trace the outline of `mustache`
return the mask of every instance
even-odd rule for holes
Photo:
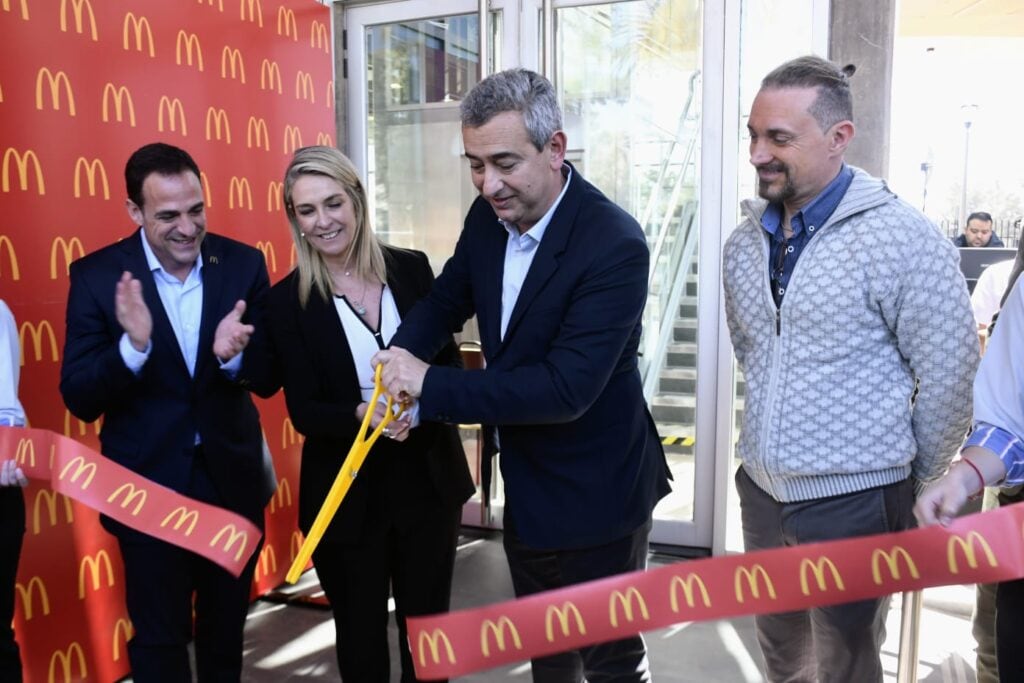
[[[765,171],[775,173],[787,172],[788,168],[786,164],[778,161],[754,166],[757,171]]]

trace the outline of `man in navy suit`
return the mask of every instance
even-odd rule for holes
[[[125,169],[128,214],[140,230],[71,264],[66,339],[60,389],[69,411],[87,422],[104,417],[100,438],[103,454],[146,478],[193,498],[243,515],[262,528],[263,508],[269,498],[263,472],[261,428],[249,391],[268,397],[276,390],[264,338],[263,307],[270,283],[260,251],[206,231],[205,205],[199,169],[186,151],[158,142],[138,149],[130,158]],[[103,517],[104,527],[117,537],[124,562],[126,602],[135,633],[128,646],[134,681],[191,681],[187,645],[193,634],[193,592],[198,681],[239,681],[241,672],[243,630],[257,553],[238,579],[206,559]]]
[[[373,362],[384,362],[383,380],[391,394],[418,397],[422,419],[497,425],[505,489],[504,544],[516,593],[521,596],[645,567],[652,508],[668,491],[668,471],[656,430],[643,398],[637,359],[650,256],[644,235],[636,221],[589,183],[565,159],[566,139],[554,90],[546,78],[521,68],[495,74],[476,85],[461,105],[464,148],[480,197],[471,205],[459,242],[430,293],[403,321],[388,350],[378,353]],[[640,636],[532,661],[534,681],[649,681],[645,644]],[[478,318],[487,369],[471,371],[424,364],[474,312]]]

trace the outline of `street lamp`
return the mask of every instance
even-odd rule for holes
[[[962,118],[964,122],[965,130],[964,158],[962,188],[960,212],[960,224],[961,230],[965,230],[966,226],[967,206],[967,192],[969,149],[970,129],[975,115],[978,109],[978,104],[965,104],[961,106]]]

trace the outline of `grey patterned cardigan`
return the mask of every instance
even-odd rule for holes
[[[746,382],[744,414],[737,450],[747,473],[760,488],[782,503],[844,494],[899,481],[911,474],[924,483],[943,473],[971,422],[972,382],[978,362],[978,342],[966,285],[959,271],[957,251],[925,216],[892,193],[883,182],[856,168],[854,180],[832,216],[809,241],[794,269],[781,308],[775,308],[768,282],[768,240],[759,222],[767,202],[753,199],[742,204],[745,219],[725,243],[723,279],[727,320],[737,360]]]

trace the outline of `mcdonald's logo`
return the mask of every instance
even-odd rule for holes
[[[298,435],[290,418],[284,417],[282,425],[282,449],[294,444],[299,441]]]
[[[329,52],[326,26],[322,22],[314,20],[311,25],[310,34],[310,46],[316,48],[322,48],[324,52]]]
[[[135,501],[135,506],[131,513],[133,516],[137,516],[146,503],[148,496],[146,489],[137,488],[133,483],[127,482],[117,488],[107,499],[107,503],[113,503],[122,492],[126,493],[124,499],[120,504],[122,509],[126,509]]]
[[[94,42],[98,40],[95,18],[90,0],[72,0],[72,7],[74,12],[76,32],[83,33],[83,9],[87,9],[89,20],[91,27],[91,38]],[[61,0],[60,17],[60,27],[62,32],[67,32],[67,0]]]
[[[80,156],[76,161],[74,175],[74,195],[77,199],[81,197],[81,174],[84,170],[88,186],[89,196],[96,196],[97,190],[97,175],[102,182],[103,197],[106,201],[110,199],[108,179],[103,162],[99,158],[95,158],[90,162],[84,156]],[[77,241],[77,237],[72,241]]]
[[[236,200],[238,208],[246,207],[251,211],[253,207],[251,188],[248,178],[232,176],[229,183],[229,208],[235,208]]]
[[[670,586],[670,601],[671,607],[674,613],[679,613],[679,606],[678,589],[682,588],[688,608],[692,608],[695,606],[694,595],[694,585],[699,588],[702,600],[705,607],[710,607],[711,603],[707,588],[703,580],[696,574],[691,572],[684,578],[680,576],[673,576]]]
[[[240,0],[240,20],[246,21],[246,7],[248,7],[249,22],[258,21],[258,27],[263,27],[262,9],[260,0]]]
[[[198,521],[199,517],[199,511],[195,509],[189,509],[184,506],[179,506],[167,514],[160,524],[162,528],[170,524],[172,519],[178,517],[172,526],[175,531],[179,531],[187,522],[188,526],[184,533],[186,537],[191,536]]]
[[[335,88],[333,80],[328,80],[326,85],[325,102],[325,106],[328,108],[334,108]]]
[[[89,424],[80,419],[75,418],[78,424],[77,436],[86,436],[88,432],[88,427],[91,423],[94,435],[100,434],[100,427],[102,423],[102,417]],[[64,435],[73,439],[72,416],[69,410],[65,408],[64,425]]]
[[[20,583],[16,583],[16,595],[21,598],[25,620],[32,620],[34,613],[33,605],[34,603],[33,596],[38,594],[43,615],[46,616],[50,614],[50,608],[47,590],[43,581],[39,576],[33,576],[25,586]]]
[[[282,478],[278,485],[274,495],[271,499],[270,504],[270,513],[272,514],[279,508],[292,507],[292,496],[289,483],[287,478]]]
[[[21,18],[26,21],[29,20],[29,12],[27,4],[27,0],[20,0]],[[11,4],[10,0],[2,0],[2,4],[0,6],[4,11],[11,12]]]
[[[880,561],[884,559],[889,569],[891,577],[896,580],[900,580],[901,576],[899,565],[900,558],[906,563],[910,576],[916,580],[920,576],[915,563],[909,553],[901,546],[895,545],[889,553],[879,548],[873,551],[871,560],[873,581],[877,586],[883,583],[880,568]]]
[[[618,627],[618,612],[617,607],[621,607],[628,623],[634,621],[633,606],[634,597],[639,607],[641,616],[645,621],[649,619],[649,613],[645,602],[641,594],[636,588],[631,586],[626,590],[625,594],[618,590],[613,591],[609,599],[609,618],[613,627]]]
[[[299,69],[296,74],[295,88],[296,98],[302,100],[308,100],[315,104],[315,94],[311,75]]]
[[[260,76],[260,90],[276,90],[280,95],[282,92],[282,83],[279,65],[274,61],[263,59],[261,63]]]
[[[213,127],[216,139],[221,140],[223,135],[228,145],[231,144],[231,136],[230,127],[226,111],[222,108],[217,108],[209,106],[206,115],[205,127],[206,139],[211,141],[211,127]]]
[[[59,493],[46,489],[40,489],[37,493],[33,504],[32,525],[34,535],[38,535],[41,531],[40,509],[41,509],[40,503],[44,502],[48,513],[49,523],[51,527],[57,525],[58,515],[58,510],[57,506],[58,500],[62,500],[64,504],[64,515],[66,523],[71,524],[74,520],[72,504],[69,498]]]
[[[297,42],[298,38],[297,28],[295,14],[293,10],[282,5],[278,7],[277,16],[277,35],[292,36],[293,40]]]
[[[265,119],[261,117],[250,116],[247,125],[247,147],[250,148],[262,146],[265,150],[269,151],[270,147],[269,136]]]
[[[418,636],[417,649],[421,666],[426,666],[427,664],[424,648],[425,645],[429,646],[432,659],[434,664],[440,664],[440,647],[442,643],[445,648],[445,653],[450,664],[454,664],[456,660],[450,640],[443,630],[439,629],[435,629],[431,632],[421,631]]]
[[[577,607],[570,600],[562,603],[561,607],[554,605],[549,605],[546,610],[545,615],[545,634],[548,642],[554,642],[555,638],[554,631],[554,618],[557,618],[560,626],[563,638],[570,636],[570,623],[569,619],[570,615],[574,617],[576,627],[580,635],[586,635],[586,630],[585,625],[582,617]]]
[[[14,461],[20,464],[24,464],[28,462],[30,466],[35,466],[35,456],[34,441],[29,438],[20,438],[17,446]]]
[[[68,275],[70,265],[75,259],[84,256],[84,249],[80,239],[76,236],[66,241],[61,235],[52,240],[50,258],[50,279],[57,279],[57,260],[58,248],[63,255],[64,261],[64,274]],[[76,165],[75,184],[75,196],[79,197],[79,171],[84,159],[80,158]],[[91,180],[90,187],[95,183],[95,165],[92,171],[87,172]],[[105,190],[107,193],[105,172],[100,164]]]
[[[182,136],[187,136],[187,131],[186,120],[183,105],[178,97],[171,99],[166,96],[162,96],[159,102],[158,109],[158,131],[164,131],[164,117],[166,112],[168,122],[169,130],[174,131],[180,126]],[[177,115],[177,125],[175,121],[175,115]]]
[[[86,569],[92,580],[92,590],[97,592],[101,587],[101,567],[106,569],[106,583],[107,587],[113,587],[115,583],[110,557],[106,550],[101,549],[94,555],[87,555],[81,560],[79,572],[78,595],[80,599],[84,599],[86,583]]]
[[[262,576],[269,576],[277,571],[277,565],[276,554],[271,544],[267,544],[260,552],[259,559],[254,574],[254,581],[258,581]]]
[[[206,208],[211,208],[213,205],[213,200],[210,191],[208,178],[205,171],[200,171],[200,179],[204,197]]]
[[[64,480],[70,470],[74,467],[75,471],[70,478],[71,483],[76,483],[83,472],[88,472],[88,475],[84,478],[83,482],[80,486],[84,490],[90,485],[95,475],[97,468],[96,464],[91,462],[87,463],[83,456],[76,456],[63,467],[59,475],[59,480]]]
[[[74,117],[76,113],[75,102],[72,88],[68,76],[62,69],[53,74],[48,67],[41,67],[37,73],[36,86],[36,109],[43,110],[43,89],[44,77],[49,86],[52,108],[59,111],[61,107],[60,91],[62,86],[68,102],[69,115]]]
[[[148,53],[150,57],[155,57],[155,51],[152,32],[150,23],[145,16],[136,17],[132,11],[126,13],[123,24],[123,48],[130,51],[129,42],[129,27],[131,27],[135,40],[135,49],[143,53],[143,31],[148,44]]]
[[[52,361],[56,362],[58,359],[57,344],[54,330],[48,321],[44,320],[37,325],[30,322],[26,321],[21,324],[19,332],[19,339],[21,347],[21,364],[25,365],[25,354],[27,346],[25,342],[26,331],[31,338],[36,361],[41,361],[43,356],[43,336],[46,335],[49,341]]]
[[[121,122],[124,120],[123,115],[123,109],[126,101],[127,104],[130,126],[135,128],[135,114],[132,96],[126,86],[115,87],[110,81],[104,87],[103,93],[102,110],[102,119],[105,123],[109,121],[109,112],[111,100],[113,102],[116,121]]]
[[[45,188],[44,177],[38,157],[33,150],[26,150],[24,154],[19,153],[17,149],[10,147],[5,151],[2,163],[2,188],[4,192],[10,192],[10,162],[13,158],[18,171],[19,187],[22,191],[28,191],[28,165],[31,160],[34,168],[36,184],[40,195],[45,195]]]
[[[131,622],[127,619],[120,617],[114,625],[112,643],[113,653],[113,661],[119,661],[121,654],[121,643],[124,642],[126,646],[134,632]]]
[[[16,252],[10,239],[5,235],[0,235],[0,251],[6,249],[12,279],[16,281],[20,279],[20,274]],[[0,273],[3,273],[2,269],[0,269]],[[280,206],[280,202],[277,204]]]
[[[262,253],[270,271],[276,273],[276,252],[272,243],[269,240],[265,241],[261,240],[257,242],[256,246]]]
[[[504,652],[506,648],[506,628],[511,637],[512,644],[516,650],[522,650],[521,639],[517,629],[511,620],[506,616],[501,616],[497,622],[490,619],[485,620],[481,626],[480,640],[483,657],[491,657],[489,635],[493,637],[499,651]]]
[[[840,592],[844,591],[845,587],[840,574],[834,563],[828,558],[824,556],[820,556],[816,562],[806,558],[802,559],[799,570],[802,594],[809,597],[810,593],[807,573],[809,569],[814,575],[819,591],[826,592],[825,568],[829,568],[833,580]]]
[[[959,568],[957,560],[957,547],[962,550],[968,565],[971,569],[977,569],[978,563],[975,548],[975,542],[982,549],[990,567],[997,567],[998,563],[988,543],[982,535],[973,530],[967,533],[966,540],[958,534],[951,535],[947,543],[947,559],[950,571],[953,575],[959,573]]]
[[[745,579],[752,596],[755,599],[761,599],[760,582],[762,578],[766,588],[767,594],[772,600],[776,599],[776,594],[773,583],[762,565],[758,563],[749,568],[741,566],[736,569],[734,583],[735,594],[737,602],[742,604],[745,599],[741,579]]]
[[[272,180],[268,182],[267,197],[267,212],[281,211],[282,207],[283,183]]]
[[[239,79],[244,85],[246,82],[243,56],[239,49],[230,47],[226,45],[222,50],[221,63],[221,78],[227,78],[228,67],[230,64],[231,79]]]
[[[55,665],[59,662],[61,671],[63,675],[62,683],[69,683],[73,681],[82,681],[88,679],[88,672],[83,650],[78,642],[74,641],[66,650],[57,649],[53,653],[50,660],[48,674],[48,683],[56,683],[56,672]],[[78,676],[74,675],[72,665],[77,662],[78,666]]]
[[[293,126],[289,124],[285,126],[284,133],[284,153],[290,153],[303,146],[301,132],[297,126]]]
[[[297,557],[304,539],[301,531],[292,531],[290,542],[290,562],[294,562],[295,558]]]
[[[224,553],[230,553],[232,547],[236,541],[240,541],[235,557],[236,562],[241,558],[247,545],[248,537],[247,532],[239,530],[234,524],[229,523],[223,527],[215,536],[208,546],[215,547],[226,534],[227,540],[223,547]]]
[[[333,140],[330,134],[325,132],[319,132],[317,135],[317,145],[329,146],[333,146]]]
[[[176,39],[175,55],[176,65],[182,65],[182,50],[184,47],[185,55],[185,59],[188,66],[197,65],[200,72],[204,71],[203,55],[199,38],[195,33],[189,33],[182,29],[178,31]]]

